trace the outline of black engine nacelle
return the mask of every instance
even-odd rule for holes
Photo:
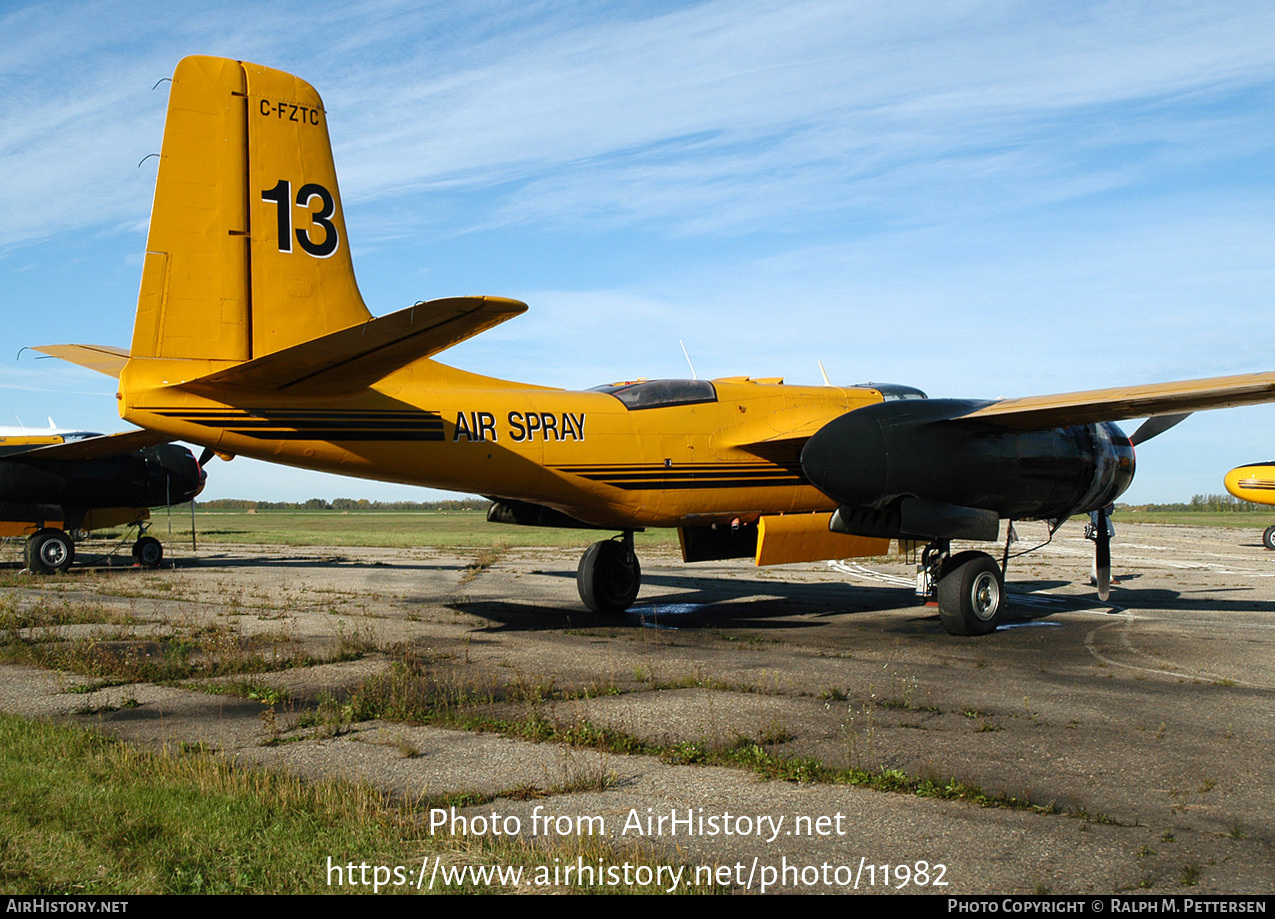
[[[960,418],[990,402],[942,399],[921,401],[884,402],[850,412],[826,424],[808,441],[801,454],[802,469],[812,484],[843,505],[843,511],[892,509],[907,499],[919,499],[925,508],[975,509],[1014,519],[1060,519],[1106,506],[1126,490],[1134,476],[1134,452],[1128,437],[1113,423],[1078,425],[1047,430],[1015,430],[981,421]],[[915,536],[936,536],[944,533],[908,533]]]
[[[205,484],[205,473],[189,450],[174,444],[161,444],[123,455],[81,460],[40,459],[38,455],[16,454],[0,460],[0,503],[38,503],[68,508],[151,507],[182,503],[198,495]]]

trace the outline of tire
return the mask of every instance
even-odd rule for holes
[[[1275,551],[1275,525],[1267,528],[1264,532],[1262,539],[1263,544],[1267,550]]]
[[[635,600],[639,591],[641,578],[640,567],[637,557],[624,543],[616,540],[607,540],[595,543],[588,548],[580,560],[577,573],[577,586],[582,601],[592,612],[609,615],[620,614],[629,608]]]
[[[965,552],[953,556],[944,567],[938,586],[938,603],[940,620],[949,634],[965,636],[989,634],[997,629],[1007,605],[1002,574],[994,559],[982,552]]]
[[[74,560],[75,553],[73,539],[66,533],[60,529],[46,528],[38,531],[28,539],[26,553],[28,568],[35,573],[50,574],[66,571]]]
[[[143,568],[155,569],[159,567],[163,557],[162,545],[157,539],[147,536],[142,536],[135,542],[132,552],[135,561]]]

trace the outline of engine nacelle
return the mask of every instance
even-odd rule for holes
[[[139,452],[147,468],[147,481],[145,506],[152,507],[183,503],[192,499],[201,493],[206,482],[206,474],[190,450],[170,443],[144,448]]]
[[[1230,470],[1224,478],[1224,486],[1230,494],[1242,500],[1265,505],[1275,504],[1275,460],[1259,463],[1253,463]]]
[[[40,459],[38,455],[13,454],[0,461],[0,502],[38,503],[67,508],[152,507],[182,503],[198,495],[205,484],[206,475],[189,449],[173,444],[162,444],[126,454],[85,460]]]
[[[896,509],[908,498],[907,509],[924,508],[919,519],[958,519],[964,509],[995,513],[999,519],[1060,519],[1106,506],[1126,490],[1135,474],[1134,452],[1128,437],[1115,424],[1105,423],[1040,430],[1016,430],[961,417],[989,403],[949,399],[880,403],[847,413],[824,426],[808,441],[801,455],[802,470],[816,487],[843,505],[843,518],[856,508],[866,512]],[[930,532],[907,535],[954,535]]]

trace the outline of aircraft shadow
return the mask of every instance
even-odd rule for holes
[[[1161,611],[1275,613],[1275,601],[1251,599],[1221,598],[1218,594],[1229,593],[1233,594],[1250,592],[1253,588],[1245,587],[1208,588],[1201,591],[1205,596],[1192,597],[1177,591],[1154,588],[1134,591],[1114,590],[1111,596],[1112,605],[1131,610],[1146,609]]]
[[[914,633],[942,630],[935,607],[918,605],[913,588],[870,584],[810,583],[660,574],[644,576],[644,585],[666,588],[658,598],[641,596],[627,612],[609,617],[580,608],[551,607],[519,600],[476,600],[447,604],[450,608],[491,621],[493,631],[547,631],[578,627],[645,628],[679,630],[716,629],[746,629],[759,632],[775,632],[819,627],[831,618],[897,611],[904,613],[883,626],[890,631]],[[1012,596],[1006,621],[1023,623],[1037,621],[1057,612],[1090,607],[1094,604],[1082,598],[1048,597],[1049,606],[1015,602]],[[570,572],[538,571],[543,576],[574,578]],[[1039,582],[1037,589],[1061,585],[1066,582]]]

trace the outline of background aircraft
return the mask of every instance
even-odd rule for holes
[[[108,436],[57,430],[51,426],[49,430],[0,429],[0,536],[26,536],[26,564],[33,572],[48,573],[66,570],[75,559],[75,540],[96,529],[137,524],[140,533],[133,547],[133,557],[145,567],[157,567],[162,559],[162,544],[141,531],[151,507],[185,503],[202,491],[206,475],[189,450],[167,442],[168,438],[146,430]]]
[[[1229,493],[1240,499],[1264,505],[1275,505],[1275,461],[1249,464],[1230,470],[1224,478],[1224,486]],[[1265,529],[1263,536],[1263,544],[1269,550],[1275,551],[1275,524]]]
[[[1071,515],[1104,508],[1124,491],[1134,474],[1133,444],[1165,428],[1153,423],[1130,440],[1110,421],[1275,400],[1275,373],[994,401],[932,399],[904,385],[785,386],[780,379],[646,380],[570,392],[465,373],[430,357],[527,309],[518,301],[489,297],[439,299],[373,319],[355,281],[322,102],[312,87],[289,74],[238,61],[198,56],[181,61],[174,76],[131,349],[63,344],[39,349],[117,377],[122,418],[213,450],[345,474],[487,494],[495,501],[490,517],[514,523],[616,529],[622,535],[595,543],[582,557],[577,576],[581,598],[595,612],[623,611],[635,600],[641,579],[631,533],[646,526],[678,527],[686,562],[747,556],[762,564],[881,554],[893,538],[926,541],[918,590],[937,596],[943,626],[957,635],[992,632],[1004,613],[1004,567],[985,552],[951,552],[952,539],[995,540],[1001,519],[1045,519],[1055,526]],[[1107,549],[1104,525],[1097,543],[1101,594]]]

